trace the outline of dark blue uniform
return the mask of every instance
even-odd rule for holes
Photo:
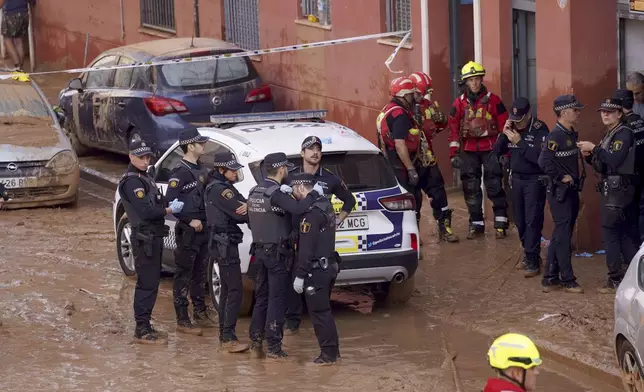
[[[515,145],[510,142],[505,134],[500,135],[494,148],[496,154],[501,155],[510,152],[510,171],[513,202],[513,211],[521,242],[525,252],[525,265],[531,271],[538,270],[540,266],[540,245],[543,227],[546,192],[543,170],[539,166],[538,162],[542,147],[549,133],[548,127],[542,122],[533,118],[526,131],[521,132],[521,140]]]
[[[539,160],[539,166],[548,175],[550,183],[547,192],[547,197],[555,227],[552,236],[548,251],[547,261],[542,283],[545,288],[556,286],[560,284],[568,288],[574,288],[578,287],[571,262],[572,247],[571,242],[573,231],[578,215],[580,203],[579,193],[581,186],[582,177],[579,170],[579,150],[576,144],[578,140],[577,132],[573,129],[568,129],[558,122],[546,138]],[[572,182],[567,184],[561,182],[565,175],[572,177]]]
[[[637,190],[636,199],[639,201],[638,212],[639,217],[635,231],[637,235],[633,238],[635,243],[640,244],[644,239],[644,120],[638,115],[633,112],[626,114],[626,124],[633,132],[635,148],[635,156],[636,192]]]

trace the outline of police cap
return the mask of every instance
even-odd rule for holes
[[[622,100],[622,105],[624,109],[631,110],[634,104],[634,95],[632,91],[627,89],[617,89],[614,95],[614,98],[617,98]]]
[[[141,140],[135,140],[130,143],[129,148],[129,154],[139,157],[142,157],[148,155],[153,155],[153,151],[145,141]]]
[[[622,100],[617,98],[606,98],[600,105],[600,107],[596,110],[599,111],[605,111],[609,112],[620,111],[622,110]]]
[[[317,144],[319,147],[321,151],[322,147],[322,144],[321,139],[316,136],[309,136],[302,141],[301,149],[304,150],[310,148],[315,145]]]
[[[295,173],[289,174],[288,181],[290,186],[301,185],[306,185],[313,186],[316,182],[315,176],[313,174],[305,173]]]
[[[527,99],[523,97],[519,97],[513,102],[511,110],[509,116],[509,120],[515,122],[521,121],[526,114],[529,113],[531,108],[530,103]]]
[[[279,168],[285,166],[289,168],[293,167],[293,164],[289,162],[285,153],[279,152],[277,153],[272,153],[265,156],[264,160],[264,164],[265,168]]]
[[[179,145],[186,145],[194,143],[203,143],[208,142],[209,138],[201,135],[195,127],[191,127],[180,131],[179,136]]]
[[[238,170],[244,167],[240,164],[232,153],[233,152],[226,151],[215,154],[214,158],[213,167],[218,169],[219,167],[228,169],[233,170]]]
[[[571,108],[578,109],[582,109],[586,106],[577,101],[576,95],[562,95],[555,98],[553,105],[554,110],[560,111]]]

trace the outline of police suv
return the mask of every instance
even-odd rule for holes
[[[262,164],[264,156],[273,152],[284,152],[295,165],[301,165],[300,147],[306,136],[318,136],[323,144],[322,166],[340,177],[355,197],[356,204],[352,212],[338,228],[336,236],[336,249],[342,257],[342,268],[336,281],[336,286],[363,285],[367,286],[378,301],[388,304],[405,303],[414,291],[414,275],[418,266],[419,254],[418,229],[415,218],[413,197],[400,186],[388,162],[377,147],[354,131],[336,123],[323,120],[327,110],[304,110],[282,112],[211,116],[213,126],[198,128],[201,134],[210,138],[200,162],[211,170],[215,153],[228,150],[233,153],[244,167],[239,172],[239,182],[234,185],[245,196],[265,175]],[[124,273],[130,277],[135,274],[129,236],[131,231],[127,217],[116,191],[113,213],[118,258]],[[165,195],[170,173],[184,155],[177,142],[150,169],[160,189]],[[165,219],[171,233],[164,240],[165,249],[163,263],[165,270],[173,270],[175,245],[174,230],[175,218],[171,214]],[[244,239],[240,247],[242,273],[246,274],[251,258],[249,254],[252,237],[248,226],[243,224]],[[220,288],[217,265],[212,263],[208,269],[208,284],[212,300],[217,309]],[[248,314],[252,308],[252,283],[245,278],[244,300],[241,313]],[[343,203],[333,196],[331,200],[338,214]]]

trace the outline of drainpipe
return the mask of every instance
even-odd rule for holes
[[[199,13],[199,4],[198,0],[194,0],[194,36],[196,37],[200,37]]]
[[[123,40],[125,39],[125,35],[124,16],[124,7],[123,0],[120,0],[120,13],[121,33],[121,40]]]
[[[428,0],[421,0],[421,17],[422,51],[422,69],[424,73],[430,75],[430,56],[429,33],[429,29]]]
[[[474,42],[475,62],[482,63],[482,44],[481,21],[481,0],[473,0],[473,10],[474,38]]]

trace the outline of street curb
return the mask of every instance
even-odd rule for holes
[[[93,183],[111,190],[116,191],[120,179],[102,173],[94,169],[81,165],[80,168],[81,169],[80,176],[83,179]]]

